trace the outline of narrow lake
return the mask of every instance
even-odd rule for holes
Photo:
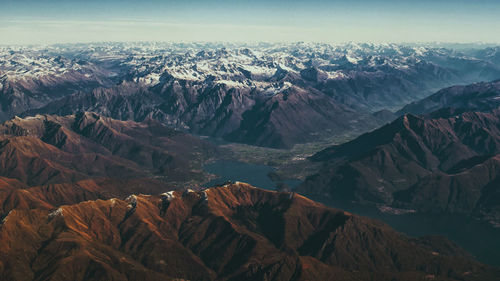
[[[260,165],[246,163],[233,161],[218,161],[204,165],[204,169],[208,172],[219,176],[220,177],[205,184],[205,186],[211,186],[223,183],[227,181],[238,181],[245,182],[257,187],[274,191],[278,183],[271,180],[267,175],[275,170],[272,166]],[[300,180],[287,180],[280,182],[287,185],[291,188],[295,188],[300,184]]]
[[[500,266],[500,228],[496,228],[485,222],[470,217],[455,215],[422,214],[418,213],[398,215],[383,213],[377,207],[332,200],[325,200],[325,198],[319,198],[309,197],[312,199],[332,207],[342,209],[350,212],[356,214],[377,219],[386,223],[395,229],[410,236],[415,237],[433,235],[441,235],[446,237],[470,253],[479,261],[496,266]]]
[[[326,205],[348,211],[352,213],[377,219],[383,221],[399,231],[411,236],[442,235],[453,241],[469,252],[480,261],[486,263],[493,265],[500,266],[500,229],[469,217],[446,215],[436,215],[416,214],[394,215],[380,212],[376,207],[356,204],[341,201],[337,202],[330,200],[325,202],[325,198],[311,198]],[[223,183],[227,181],[242,181],[261,188],[272,190],[276,188],[277,183],[272,181],[267,175],[275,169],[272,166],[258,165],[232,161],[218,161],[204,166],[206,171],[219,177],[204,185],[211,186]],[[297,180],[290,180],[282,182],[294,189],[301,182]]]

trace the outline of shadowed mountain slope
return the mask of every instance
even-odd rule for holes
[[[464,86],[455,86],[443,89],[432,95],[419,101],[414,102],[402,108],[398,113],[403,114],[405,113],[420,114],[430,113],[443,108],[454,108],[455,110],[468,111],[487,111],[500,107],[500,80],[495,80],[497,81],[480,83]]]
[[[424,117],[405,115],[389,124],[345,144],[330,147],[313,156],[311,160],[323,162],[324,166],[320,172],[310,177],[299,187],[299,191],[309,194],[324,194],[332,196],[340,196],[353,200],[374,202],[424,211],[431,211],[470,214],[484,217],[494,223],[500,222],[499,205],[488,198],[498,193],[500,138],[500,110],[488,112],[466,112],[458,115],[452,110],[443,110]]]

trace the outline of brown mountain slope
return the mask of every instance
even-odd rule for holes
[[[13,179],[5,178],[0,178],[0,217],[2,218],[8,214],[11,210],[16,209],[50,209],[54,207],[49,203],[44,201],[43,198],[25,189],[27,187],[17,180]]]
[[[156,194],[168,191],[173,188],[166,182],[147,178],[127,179],[120,179],[98,178],[90,179],[74,182],[51,184],[31,187],[15,179],[0,177],[0,218],[6,216],[11,210],[18,209],[53,209],[59,206],[76,204],[85,201],[92,200],[118,198],[124,198],[133,193],[141,193]]]
[[[138,123],[130,121],[118,121],[91,113],[81,113],[62,117],[39,115],[22,119],[16,118],[0,125],[0,176],[16,178],[30,185],[37,185],[51,183],[72,182],[91,177],[128,178],[158,176],[173,184],[191,181],[203,181],[205,177],[200,165],[215,154],[215,148],[209,144],[196,138],[165,127],[154,121]]]
[[[497,280],[500,275],[498,270],[471,261],[451,244],[433,239],[411,239],[394,231],[385,224],[324,206],[298,195],[261,190],[242,183],[237,183],[195,192],[170,192],[157,196],[133,195],[124,200],[115,199],[88,201],[77,204],[61,206],[55,210],[20,208],[12,211],[4,218],[0,227],[0,240],[4,245],[0,250],[0,275],[9,280],[170,280],[178,278],[192,280],[461,280]],[[438,249],[433,245],[447,245]]]

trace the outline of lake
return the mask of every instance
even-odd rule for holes
[[[254,186],[270,190],[275,190],[278,183],[271,180],[267,175],[271,172],[275,171],[275,168],[269,166],[263,165],[252,164],[234,161],[219,161],[207,164],[204,167],[205,171],[219,176],[220,177],[205,184],[205,186],[211,186],[221,184],[227,181],[238,181],[245,182]],[[298,180],[286,180],[281,182],[292,188],[297,187],[301,182]]]
[[[410,236],[415,237],[433,235],[441,235],[446,237],[470,253],[479,261],[496,266],[500,266],[500,228],[495,228],[489,224],[471,217],[458,215],[414,213],[398,215],[384,213],[374,206],[357,204],[349,202],[327,200],[323,197],[308,197],[331,207],[342,209],[352,213],[380,220],[386,223],[395,229]]]
[[[395,215],[380,212],[376,207],[351,203],[343,201],[336,201],[331,200],[325,201],[324,197],[319,198],[309,197],[312,199],[332,207],[342,209],[352,213],[377,219],[385,222],[395,229],[413,237],[429,235],[442,235],[453,241],[476,257],[479,261],[493,265],[500,266],[500,228],[495,228],[488,224],[469,217],[450,215],[441,215],[415,214]],[[210,186],[221,184],[227,181],[239,181],[248,183],[254,186],[270,190],[275,190],[277,183],[272,181],[268,176],[269,173],[275,170],[273,167],[233,161],[219,161],[203,166],[207,172],[220,176],[204,186]],[[291,188],[297,187],[301,182],[297,180],[288,180],[283,182]]]

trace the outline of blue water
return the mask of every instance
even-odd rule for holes
[[[275,170],[273,167],[233,161],[220,161],[204,165],[204,169],[208,172],[219,176],[220,177],[205,184],[205,186],[211,186],[221,184],[228,181],[239,181],[248,183],[254,186],[270,190],[275,190],[278,183],[271,180],[267,175]],[[292,188],[297,187],[300,182],[299,180],[286,180],[281,182]]]
[[[415,214],[395,215],[383,213],[373,206],[361,205],[343,201],[339,201],[327,200],[323,197],[313,198],[312,199],[334,208],[342,209],[352,213],[377,219],[383,221],[395,229],[408,235],[413,237],[429,235],[442,235],[453,241],[473,255],[479,261],[493,265],[500,266],[500,228],[495,228],[484,222],[472,218],[455,215],[439,215]],[[261,188],[272,190],[276,189],[277,183],[272,181],[267,175],[275,169],[273,167],[230,161],[221,161],[208,164],[204,167],[207,172],[220,176],[218,178],[204,185],[211,186],[221,184],[227,181],[242,181]],[[301,181],[295,180],[291,180],[283,182],[291,188],[296,188]]]
[[[375,206],[362,205],[349,202],[344,202],[337,200],[328,200],[323,197],[309,197],[312,199],[332,207],[345,210],[358,215],[369,217],[382,221],[386,223],[398,231],[414,237],[433,235],[439,235],[444,236],[458,245],[473,255],[475,259],[488,264],[496,266],[500,266],[500,228],[494,228],[489,224],[471,217],[458,215],[442,214],[426,214],[416,213],[400,215],[396,215],[380,212]]]

